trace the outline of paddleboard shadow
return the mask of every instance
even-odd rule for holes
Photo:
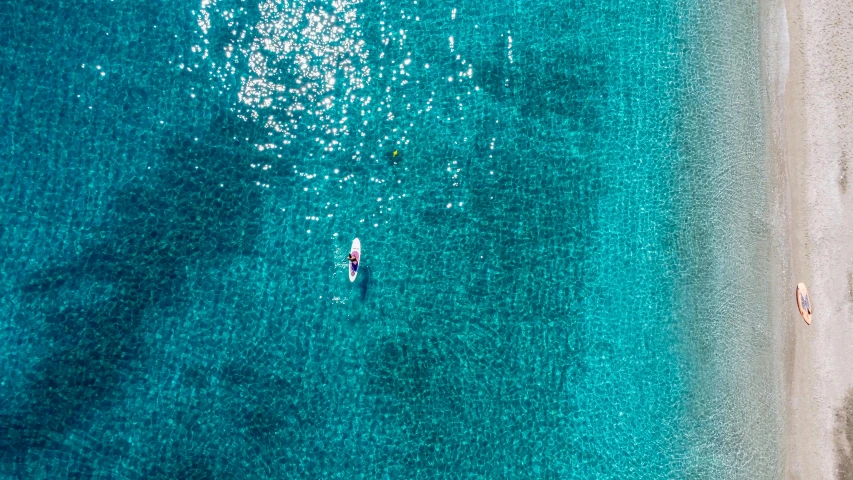
[[[368,292],[368,287],[372,276],[372,272],[369,266],[364,266],[359,269],[362,271],[363,278],[360,283],[361,297],[362,301],[366,300]]]

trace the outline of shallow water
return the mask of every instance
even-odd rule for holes
[[[661,1],[626,5],[619,2],[253,2],[205,0],[137,5],[120,2],[8,3],[0,6],[0,24],[13,33],[2,41],[0,144],[10,154],[0,168],[0,234],[2,241],[0,384],[0,474],[27,479],[84,475],[107,478],[308,477],[654,478],[742,476],[752,468],[766,473],[774,454],[750,452],[772,447],[772,425],[745,443],[736,420],[734,430],[719,386],[735,387],[716,362],[739,354],[697,286],[719,285],[718,270],[746,268],[758,278],[763,264],[734,265],[716,250],[729,225],[719,219],[733,197],[760,214],[762,198],[713,182],[746,169],[759,181],[761,117],[749,118],[734,134],[719,128],[729,105],[760,107],[756,67],[736,71],[719,56],[721,37],[740,48],[726,57],[749,67],[756,12],[744,7],[714,24],[698,3]],[[356,283],[348,282],[345,258],[354,236],[362,240],[363,264]],[[747,246],[767,236],[759,231],[745,234]],[[717,77],[726,77],[733,87],[721,95]]]

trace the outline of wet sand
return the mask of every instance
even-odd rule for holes
[[[768,63],[776,67],[767,69],[771,115],[775,118],[770,149],[774,150],[774,211],[778,214],[780,237],[776,246],[779,256],[776,311],[772,312],[777,321],[781,373],[786,393],[783,447],[785,479],[853,479],[853,284],[853,96],[853,5],[847,0],[786,0],[766,9]],[[798,281],[808,284],[814,312],[811,327],[798,314],[794,292]]]

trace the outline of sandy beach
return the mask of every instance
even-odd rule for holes
[[[779,214],[781,235],[777,248],[780,253],[777,312],[782,377],[786,394],[783,447],[785,479],[853,479],[853,303],[853,151],[853,4],[846,0],[809,1],[789,0],[768,9],[770,62],[777,70],[768,72],[771,111],[776,121],[772,134],[775,163],[774,211]],[[808,284],[814,308],[814,323],[808,327],[797,312],[794,293],[797,281]]]

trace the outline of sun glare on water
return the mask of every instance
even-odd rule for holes
[[[332,149],[339,143],[335,138],[348,134],[347,112],[365,105],[370,101],[359,94],[371,77],[367,61],[368,53],[357,18],[358,0],[337,0],[324,4],[302,0],[290,1],[265,1],[254,7],[240,7],[227,0],[203,0],[197,18],[204,42],[197,48],[208,62],[211,76],[219,82],[222,90],[237,89],[238,111],[244,118],[262,122],[270,129],[280,134],[278,138],[281,144],[291,143],[300,129],[310,131],[313,136],[321,136],[326,149]]]

